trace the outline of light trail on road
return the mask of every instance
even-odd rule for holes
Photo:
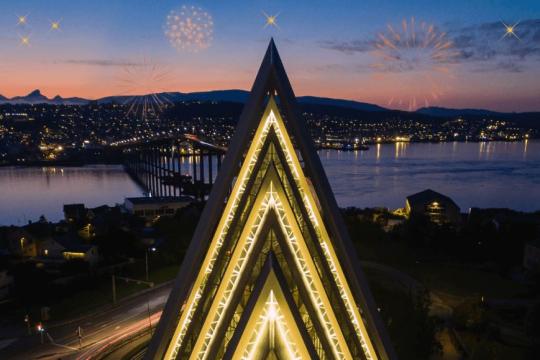
[[[112,346],[117,344],[136,334],[140,333],[145,330],[147,330],[158,322],[161,315],[162,311],[158,311],[148,318],[142,319],[131,325],[121,330],[113,330],[113,335],[97,342],[92,345],[76,358],[78,360],[90,360],[95,358],[99,355],[102,355],[108,351]]]
[[[24,336],[13,341],[0,352],[0,359],[8,358],[15,360],[23,360],[38,359],[43,360],[52,359],[78,360],[97,359],[110,352],[123,343],[139,333],[143,336],[145,331],[149,334],[150,323],[155,328],[170,291],[170,283],[148,293],[144,293],[108,309],[87,314],[77,319],[54,325],[46,326],[47,340],[44,344],[40,343],[39,336]],[[82,350],[77,333],[79,326],[82,331]]]

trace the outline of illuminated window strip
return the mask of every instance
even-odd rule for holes
[[[292,339],[291,333],[280,310],[279,304],[276,299],[273,290],[271,290],[263,312],[260,316],[256,328],[252,337],[253,339],[247,346],[241,359],[244,360],[251,360],[255,359],[256,353],[267,330],[271,325],[275,325],[277,328],[276,334],[280,337],[280,339],[285,345],[289,359],[298,360],[303,359]]]
[[[262,222],[271,207],[276,209],[281,227],[286,236],[298,266],[312,302],[325,331],[327,338],[332,346],[335,357],[339,359],[350,359],[351,356],[329,300],[306,245],[298,241],[298,238],[302,238],[302,234],[296,223],[288,223],[287,216],[294,216],[292,209],[280,200],[280,193],[273,190],[273,185],[270,180],[269,190],[264,196],[261,207],[257,207],[258,199],[253,209],[258,209],[255,217],[250,216],[240,238],[240,250],[235,250],[232,256],[230,264],[222,280],[222,284],[216,294],[214,302],[209,310],[209,314],[215,314],[210,322],[206,320],[199,337],[192,351],[197,352],[196,359],[205,359],[208,354],[207,350],[213,339],[217,328],[221,320],[221,316],[228,305],[233,291],[239,279],[246,260],[249,256]]]
[[[250,229],[247,235],[243,232],[241,238],[245,240],[240,250],[235,250],[233,257],[239,256],[234,265],[228,267],[223,279],[228,279],[223,288],[221,285],[214,299],[220,299],[212,305],[208,314],[213,318],[209,324],[205,320],[205,325],[201,331],[204,336],[199,338],[195,345],[194,350],[200,347],[201,349],[197,355],[197,359],[205,359],[207,355],[207,350],[215,336],[215,333],[222,318],[224,312],[228,306],[233,293],[244,270],[245,265],[252,251],[255,242],[262,228],[262,224],[268,213],[269,209],[273,207],[273,197],[272,188],[265,196],[254,220],[248,220],[245,229]]]
[[[329,244],[329,236],[324,226],[319,225],[323,223],[319,211],[314,211],[314,207],[315,201],[306,180],[290,139],[286,130],[281,130],[286,128],[272,99],[268,106],[273,108],[269,115],[275,119],[275,131],[279,142],[284,153],[294,179],[297,183],[299,191],[306,207],[309,217],[318,233],[317,234],[326,259],[339,291],[341,297],[344,301],[346,308],[365,355],[368,360],[377,358],[366,329],[353,298],[352,294],[344,277],[343,272],[333,249]]]
[[[182,324],[176,330],[165,356],[166,359],[176,359],[184,338],[187,332],[187,328],[198,305],[200,295],[203,291],[208,277],[219,254],[219,251],[228,232],[230,224],[233,219],[252,172],[271,126],[273,122],[267,110],[265,113],[266,121],[257,130],[253,142],[248,151],[246,159],[249,159],[241,168],[238,178],[233,187],[231,194],[224,210],[224,214],[228,214],[221,218],[209,249],[210,256],[206,255],[203,265],[205,271],[199,273],[193,287],[196,291],[192,291],[188,299],[189,308],[192,312],[182,312],[179,324]]]
[[[257,146],[250,145],[246,159],[250,160],[243,165],[225,209],[226,216],[222,216],[216,232],[219,236],[214,238],[210,247],[211,251],[211,257],[205,259],[205,266],[206,270],[204,274],[200,273],[196,281],[199,285],[196,291],[191,294],[189,300],[191,312],[183,312],[180,321],[181,325],[176,331],[166,356],[167,359],[176,357],[190,322],[199,300],[197,296],[204,288],[207,279],[212,269],[237,208],[245,189],[269,130],[273,126],[294,178],[298,185],[310,219],[319,233],[319,240],[338,288],[367,359],[375,359],[376,356],[369,338],[366,334],[366,330],[360,315],[349,288],[344,280],[343,272],[338,261],[334,261],[336,256],[334,251],[323,238],[329,239],[325,227],[320,225],[322,221],[318,212],[314,211],[312,204],[315,203],[304,176],[300,176],[301,167],[295,153],[292,155],[290,149],[295,150],[286,131],[280,130],[285,127],[273,98],[271,96],[264,115],[265,119],[263,126],[258,128],[253,141]]]
[[[275,201],[275,206],[279,216],[278,217],[280,225],[287,238],[287,242],[290,247],[297,265],[303,276],[302,277],[320,320],[324,326],[327,338],[329,339],[333,346],[334,355],[339,359],[346,359],[350,357],[347,346],[342,346],[340,339],[342,337],[337,334],[336,330],[340,330],[334,315],[329,301],[321,281],[314,278],[318,275],[316,271],[310,271],[310,269],[316,269],[310,257],[307,247],[302,248],[296,236],[292,226],[288,221],[287,216],[287,212],[284,207],[284,205],[278,197]],[[296,232],[300,232],[298,228]]]

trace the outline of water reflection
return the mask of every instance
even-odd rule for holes
[[[396,160],[401,157],[406,155],[406,150],[409,144],[408,142],[397,142],[393,145],[395,145],[395,152],[394,157]]]
[[[123,170],[122,166],[86,166],[84,167],[68,167],[64,168],[56,167],[31,168],[17,167],[0,167],[0,224],[24,224],[29,220],[37,220],[43,213],[50,221],[56,221],[63,218],[62,208],[65,203],[84,203],[91,207],[106,204],[112,205],[122,202],[125,197],[142,195],[141,191]]]
[[[379,206],[394,208],[401,207],[407,195],[429,188],[442,192],[452,197],[465,212],[471,206],[488,207],[507,207],[527,211],[540,210],[540,142],[530,140],[523,143],[452,143],[424,144],[406,143],[373,145],[369,151],[349,152],[325,150],[318,152],[340,206],[374,207]],[[72,168],[52,167],[36,168],[0,167],[0,224],[23,224],[28,220],[37,220],[42,213],[53,222],[62,218],[62,205],[68,203],[84,203],[90,206],[120,203],[126,196],[139,196],[143,193],[130,179],[120,166],[87,166]],[[198,162],[199,158],[186,157],[170,166],[180,170],[184,174],[193,175],[193,162]],[[213,177],[217,174],[217,161],[213,161]],[[170,157],[165,157],[161,160],[165,162]],[[205,179],[209,176],[206,168]]]
[[[404,199],[407,195],[429,188],[442,192],[454,198],[464,211],[473,206],[484,207],[507,207],[527,211],[540,210],[540,141],[528,141],[526,151],[524,143],[429,143],[423,144],[411,143],[374,145],[371,150],[365,152],[357,159],[351,154],[343,153],[339,155],[332,151],[324,151],[320,153],[322,161],[337,199],[340,206],[353,206],[366,207],[383,206],[394,208],[403,206]],[[525,150],[528,156],[524,157]]]

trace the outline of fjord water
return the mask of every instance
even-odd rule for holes
[[[491,208],[508,208],[524,211],[540,211],[540,141],[520,142],[444,143],[401,143],[371,146],[370,150],[365,152],[351,152],[321,151],[320,156],[338,202],[340,206],[372,207],[381,206],[391,208],[403,207],[406,196],[429,188],[449,196],[459,205],[463,213],[472,207]]]
[[[464,212],[471,207],[502,207],[525,211],[540,211],[540,141],[522,142],[446,143],[405,143],[374,145],[368,151],[352,152],[321,150],[319,154],[337,200],[340,206],[402,208],[406,196],[428,188],[438,191],[453,198]],[[36,221],[42,213],[49,221],[58,221],[63,217],[62,206],[67,203],[83,203],[90,207],[108,204],[122,203],[125,197],[142,196],[142,191],[119,166],[91,165],[82,167],[0,167],[0,225],[23,225],[29,220]],[[191,167],[187,164],[182,171],[189,172]]]

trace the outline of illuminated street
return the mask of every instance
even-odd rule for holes
[[[45,344],[41,345],[39,335],[35,334],[30,337],[21,337],[4,349],[0,349],[0,358],[21,359],[76,359],[91,359],[110,350],[115,345],[121,343],[130,337],[148,328],[150,320],[154,327],[170,291],[170,285],[163,287],[124,302],[120,302],[117,307],[95,314],[91,314],[80,320],[59,325],[46,329]],[[76,331],[78,326],[82,327],[83,334],[82,343],[82,352],[79,348],[79,342]],[[150,308],[150,317],[147,315]]]

